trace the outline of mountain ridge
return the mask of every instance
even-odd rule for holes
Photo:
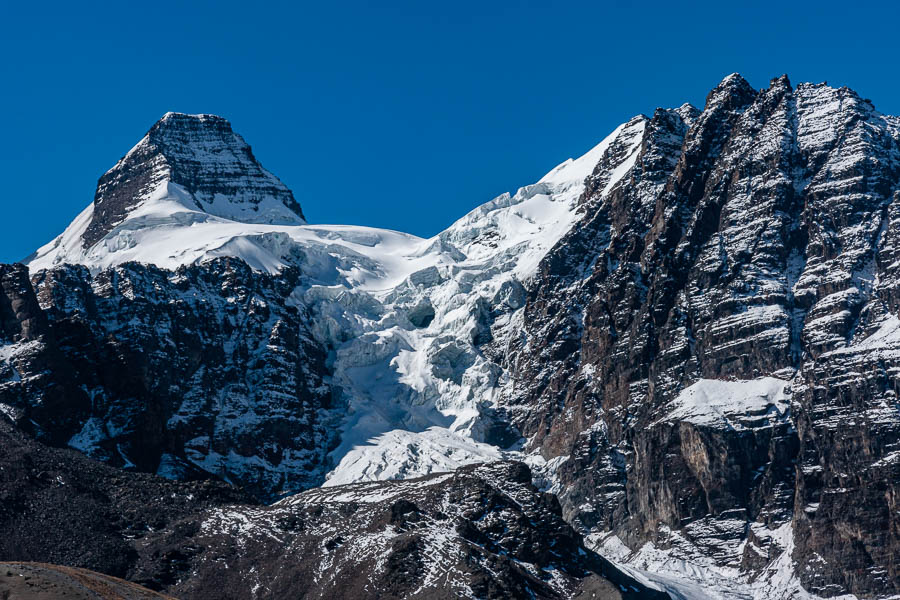
[[[239,223],[192,207],[188,188],[176,183],[161,193],[171,210],[127,217],[86,250],[77,244],[84,219],[31,261],[32,282],[18,273],[6,293],[25,312],[10,309],[1,354],[10,376],[0,387],[0,401],[24,426],[39,413],[42,367],[62,354],[75,378],[46,388],[75,389],[84,378],[71,333],[55,345],[26,331],[83,331],[79,349],[110,339],[107,354],[126,358],[125,369],[156,374],[173,356],[186,374],[238,371],[245,355],[217,362],[234,347],[226,338],[205,335],[205,319],[226,330],[248,317],[262,324],[252,335],[266,359],[247,366],[246,376],[265,385],[275,380],[285,403],[301,396],[283,365],[303,370],[315,398],[308,419],[336,432],[333,444],[310,428],[313,476],[299,486],[417,477],[499,459],[525,460],[542,487],[560,496],[565,519],[635,571],[679,593],[722,593],[723,598],[775,599],[849,593],[874,598],[898,593],[896,522],[890,509],[899,469],[900,419],[892,408],[899,388],[895,238],[900,230],[900,119],[882,115],[851,90],[776,78],[760,91],[733,73],[711,91],[702,110],[687,104],[626,121],[583,157],[563,162],[538,182],[485,203],[430,240],[364,227]],[[98,440],[116,465],[134,444],[156,448],[141,470],[159,470],[163,453],[185,467],[247,473],[246,481],[264,481],[278,471],[292,436],[266,438],[233,417],[209,424],[209,409],[160,403],[152,392],[146,409],[127,394],[90,383],[107,401],[84,400],[64,424],[38,417],[39,428],[60,430],[57,444],[92,419],[103,425]],[[249,266],[239,277],[273,282],[244,294],[236,312],[230,289],[195,283],[229,281],[222,266],[235,258]],[[136,423],[117,421],[106,405],[135,407],[161,434],[150,444],[141,441]],[[182,321],[184,290],[229,309],[204,319]],[[278,406],[237,391],[238,414],[253,413],[262,429]],[[201,449],[232,437],[250,440],[228,463]],[[163,321],[167,332],[187,324],[207,337],[203,343],[153,336]],[[111,299],[121,320],[100,318],[87,307]],[[282,298],[264,292],[282,273],[293,274]],[[150,365],[135,358],[161,344],[166,358]],[[214,381],[191,384],[197,398],[215,396]],[[253,447],[262,439],[278,442],[265,456]],[[78,275],[67,274],[67,260],[86,266]],[[147,301],[169,297],[176,312]]]

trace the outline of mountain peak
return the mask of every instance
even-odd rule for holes
[[[723,78],[721,82],[717,85],[715,89],[737,87],[749,87],[749,84],[744,77],[737,72],[733,72]]]
[[[194,114],[178,112],[179,111],[168,111],[161,117],[157,123],[170,120],[194,120],[203,121],[207,120],[214,121],[220,121],[227,122],[227,119],[218,115],[206,113]]]
[[[183,134],[202,131],[217,132],[223,136],[234,135],[231,123],[223,117],[213,114],[190,114],[170,111],[164,114],[148,131],[148,135],[158,135],[171,132],[179,132]]]
[[[757,95],[754,89],[739,73],[732,73],[724,78],[708,95],[706,99],[706,107],[709,108],[716,104],[723,105],[727,108],[732,108],[748,104]]]
[[[782,74],[781,76],[774,78],[770,81],[770,87],[786,87],[790,88],[791,86],[790,80],[788,74]]]
[[[94,245],[124,221],[138,208],[155,199],[173,197],[168,188],[160,189],[173,183],[180,188],[177,199],[189,209],[240,222],[294,225],[306,223],[301,208],[288,188],[256,160],[249,145],[235,132],[227,119],[216,115],[167,112],[117,164],[100,178],[95,195],[91,220],[82,235],[82,245],[86,249]]]

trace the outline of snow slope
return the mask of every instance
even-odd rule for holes
[[[611,535],[604,536],[595,534],[588,537],[586,544],[595,551],[611,560],[625,572],[647,586],[668,592],[674,600],[818,600],[818,596],[809,593],[802,586],[796,574],[796,565],[792,557],[794,546],[792,525],[786,523],[776,529],[768,532],[767,538],[781,550],[756,579],[752,579],[736,568],[720,566],[707,557],[682,553],[677,539],[673,548],[663,549],[648,543],[633,553],[618,537]],[[856,600],[856,595],[846,594],[833,597],[833,600]]]
[[[683,390],[673,402],[673,409],[661,420],[673,422],[683,421],[701,425],[738,429],[745,428],[740,422],[745,416],[762,415],[772,413],[777,417],[784,415],[789,405],[789,391],[788,382],[772,377],[763,377],[753,380],[737,380],[733,381],[706,379],[701,379]]]
[[[57,239],[38,250],[28,262],[29,269],[40,270],[66,263],[87,265],[94,272],[131,261],[152,264],[167,269],[224,256],[241,258],[256,270],[276,273],[284,267],[305,260],[304,272],[321,285],[340,285],[363,289],[391,287],[418,268],[440,261],[439,253],[422,253],[426,241],[411,235],[391,231],[351,226],[299,226],[247,223],[213,215],[191,206],[191,196],[182,186],[165,180],[120,224],[93,246],[84,249],[80,242],[91,220],[93,204],[85,209]]]

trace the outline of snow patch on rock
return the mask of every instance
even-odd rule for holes
[[[785,414],[789,407],[790,389],[787,381],[771,377],[763,377],[752,380],[737,380],[731,381],[707,379],[702,379],[683,390],[672,403],[672,410],[659,421],[672,422],[684,421],[698,425],[739,429],[745,428],[741,422],[742,418],[769,415],[779,418]]]
[[[792,525],[788,522],[769,532],[769,539],[779,550],[777,556],[754,579],[732,567],[722,567],[709,557],[687,556],[680,552],[677,543],[674,548],[661,548],[648,542],[634,552],[616,536],[611,534],[593,534],[586,538],[586,545],[612,561],[616,566],[648,587],[668,592],[674,600],[820,600],[820,597],[807,592],[802,586],[796,574],[796,565],[792,557],[794,547]],[[834,596],[832,600],[858,600],[855,595]]]

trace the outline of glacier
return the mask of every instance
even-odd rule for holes
[[[304,278],[292,297],[313,313],[313,334],[331,353],[332,386],[338,390],[344,415],[339,445],[329,456],[335,467],[326,475],[326,485],[382,479],[409,478],[519,454],[489,443],[488,432],[504,375],[477,347],[490,325],[485,322],[487,307],[503,306],[510,333],[524,301],[524,286],[548,250],[570,229],[578,217],[576,202],[584,190],[585,181],[613,142],[626,143],[628,150],[612,169],[605,187],[608,191],[626,174],[637,156],[645,119],[636,118],[620,126],[580,158],[566,160],[534,184],[501,195],[470,212],[441,233],[427,239],[394,231],[360,226],[252,223],[208,211],[185,187],[163,177],[121,221],[92,246],[82,244],[95,204],[88,206],[59,237],[39,249],[26,263],[33,272],[68,263],[84,265],[94,273],[132,261],[172,269],[225,256],[243,259],[252,269],[275,274],[290,265],[299,268]]]

